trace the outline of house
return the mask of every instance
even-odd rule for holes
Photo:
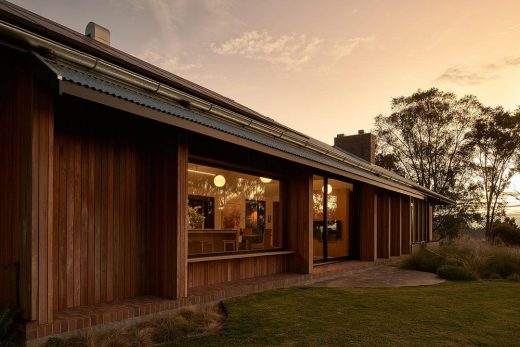
[[[109,32],[93,23],[88,25],[86,36],[4,1],[0,1],[1,97],[0,120],[0,303],[16,302],[27,321],[23,330],[27,340],[140,316],[236,294],[233,285],[207,296],[196,296],[215,285],[248,283],[258,289],[278,285],[268,280],[282,274],[291,274],[293,283],[340,271],[352,264],[368,264],[410,253],[413,245],[432,240],[432,207],[450,200],[374,164],[375,139],[372,134],[338,135],[333,147],[302,134],[214,92],[144,62],[110,46]]]

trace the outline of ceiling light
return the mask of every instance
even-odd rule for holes
[[[213,181],[214,181],[215,186],[221,188],[219,187],[223,187],[225,185],[226,181],[225,177],[221,175],[216,175],[218,176],[215,176]]]
[[[273,179],[262,177],[260,177],[260,181],[264,183],[270,183],[272,180]]]
[[[332,187],[330,184],[327,184],[327,194],[330,194],[331,193],[333,188]],[[324,192],[324,187],[322,187],[322,192]]]

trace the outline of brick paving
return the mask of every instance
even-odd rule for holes
[[[313,284],[314,287],[395,287],[412,286],[433,285],[446,282],[435,274],[423,272],[402,269],[392,266],[376,266],[354,274],[347,274],[341,277],[318,282]]]

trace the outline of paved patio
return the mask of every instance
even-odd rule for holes
[[[402,269],[394,266],[384,265],[372,267],[355,273],[350,273],[340,277],[319,282],[312,284],[312,287],[394,287],[413,286],[432,285],[441,283],[446,281],[434,274],[430,273]]]

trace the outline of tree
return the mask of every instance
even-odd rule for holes
[[[504,206],[503,197],[506,188],[510,185],[511,179],[518,171],[520,145],[520,108],[513,114],[500,107],[494,108],[485,108],[479,118],[475,121],[473,129],[469,137],[476,150],[475,165],[479,173],[479,179],[484,191],[485,205],[485,230],[487,238],[494,241],[493,225]]]
[[[444,209],[437,216],[434,227],[438,230],[443,224],[444,217],[450,216],[466,220],[474,217],[477,207],[475,203],[478,199],[476,195],[477,187],[472,181],[471,162],[473,147],[467,136],[471,132],[473,121],[481,112],[482,107],[475,97],[467,96],[459,99],[452,93],[443,92],[435,88],[424,91],[419,90],[410,96],[394,98],[391,105],[391,114],[387,116],[380,115],[376,117],[375,132],[378,137],[378,158],[385,167],[408,178],[429,189],[457,201],[456,205]]]

